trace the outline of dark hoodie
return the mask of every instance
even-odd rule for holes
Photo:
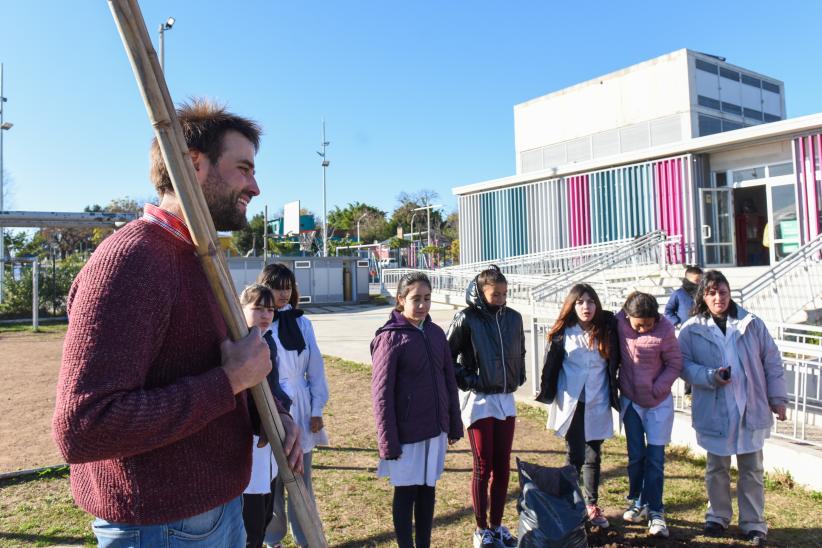
[[[452,322],[447,335],[453,359],[456,363],[457,384],[463,390],[486,394],[505,393],[512,393],[525,382],[525,343],[522,317],[518,312],[503,305],[493,312],[478,289],[476,277],[466,290],[466,302],[469,306],[457,313]]]
[[[402,444],[419,442],[446,433],[449,439],[458,439],[464,436],[451,353],[443,330],[426,317],[422,331],[410,323],[399,311],[393,311],[385,325],[379,329],[371,343],[372,365],[372,401],[377,430],[378,444],[381,458],[387,459],[400,457]]]

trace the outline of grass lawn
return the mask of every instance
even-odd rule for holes
[[[332,446],[315,451],[314,488],[330,545],[345,547],[386,547],[394,545],[391,512],[392,489],[386,480],[375,477],[377,458],[374,423],[370,411],[370,366],[327,357],[327,371],[332,397],[326,411],[326,423]],[[589,530],[590,546],[746,546],[734,525],[726,538],[714,539],[701,536],[706,501],[703,481],[705,461],[678,447],[669,448],[666,461],[665,499],[671,538],[665,541],[647,538],[645,526],[623,524],[621,518],[627,486],[625,441],[620,436],[604,444],[600,502],[612,523],[609,530]],[[74,507],[68,492],[68,478],[64,471],[25,480],[11,480],[0,484],[0,546],[94,543],[88,525],[92,517]],[[795,487],[788,476],[769,475],[766,482],[766,514],[770,527],[769,546],[799,547],[822,546],[822,527],[815,521],[822,507],[822,494]],[[474,526],[469,487],[472,465],[468,441],[462,440],[450,450],[446,462],[446,471],[437,486],[437,504],[432,546],[470,546],[470,536]],[[521,405],[512,457],[558,467],[565,462],[564,442],[545,429],[545,412],[540,409]],[[516,472],[512,472],[504,523],[515,532],[517,526],[516,499],[518,484]]]
[[[21,320],[20,322],[0,323],[0,334],[5,333],[30,332],[33,331],[31,320]],[[67,329],[68,324],[66,320],[48,321],[50,320],[41,320],[39,325],[38,332],[47,333],[65,333]]]

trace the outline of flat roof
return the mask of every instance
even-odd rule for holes
[[[702,58],[716,64],[769,81],[780,84],[784,94],[784,82],[777,78],[721,60],[718,56],[686,48],[682,48],[605,74],[574,84],[522,102],[514,105],[514,111],[540,102],[547,101],[560,96],[575,92],[589,86],[599,85],[606,81],[619,78],[643,68],[673,61],[685,56],[693,56]]]
[[[812,131],[822,131],[822,112],[810,115],[757,125],[707,136],[688,139],[664,145],[551,168],[461,186],[453,188],[452,193],[458,196],[550,179],[554,179],[576,174],[691,153],[716,152],[782,140],[806,134]]]

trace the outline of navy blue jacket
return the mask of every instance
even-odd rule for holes
[[[665,307],[664,316],[675,326],[679,326],[687,321],[690,317],[690,313],[694,305],[694,301],[684,288],[679,288],[671,295]]]

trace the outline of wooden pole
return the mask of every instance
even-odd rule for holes
[[[107,0],[130,61],[163,157],[198,255],[227,325],[231,338],[235,341],[247,336],[248,332],[243,313],[224,257],[219,251],[217,235],[208,207],[196,177],[186,142],[157,57],[146,28],[137,0]],[[326,548],[327,544],[316,507],[306,489],[302,476],[294,473],[289,467],[283,447],[285,432],[268,384],[264,381],[250,390],[278,465],[280,477],[283,481],[296,510],[297,518],[311,548]]]

